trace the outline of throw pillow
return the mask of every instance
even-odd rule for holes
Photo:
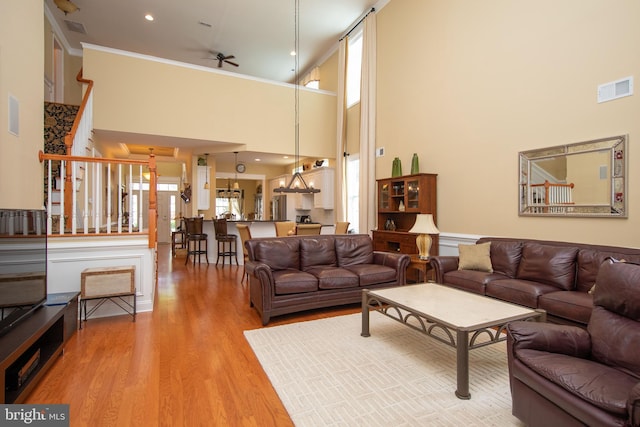
[[[490,248],[491,242],[472,245],[467,245],[459,244],[458,248],[459,250],[459,257],[458,270],[475,270],[492,273],[493,271],[490,255]]]

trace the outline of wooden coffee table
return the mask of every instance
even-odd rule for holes
[[[461,399],[470,399],[469,386],[469,350],[474,349],[506,340],[505,326],[509,322],[517,320],[532,319],[546,322],[546,312],[542,310],[535,310],[476,294],[433,283],[425,283],[375,290],[363,290],[362,305],[362,337],[370,337],[369,324],[369,314],[372,309],[452,347],[456,348],[457,356],[457,385],[456,396]]]

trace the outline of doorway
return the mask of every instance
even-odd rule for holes
[[[179,201],[180,199],[178,191],[158,191],[157,195],[158,203],[158,225],[157,223],[158,234],[157,238],[159,243],[171,243],[171,232],[175,230],[179,224],[178,224],[176,219],[179,215]]]
[[[64,51],[62,46],[54,34],[53,39],[53,98],[56,103],[64,103]]]

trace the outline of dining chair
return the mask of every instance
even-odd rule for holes
[[[292,221],[279,221],[274,223],[277,237],[284,237],[289,236],[295,234],[296,223]]]
[[[236,225],[239,234],[244,256],[243,258],[245,266],[248,260],[248,251],[245,245],[246,241],[252,238],[250,228],[248,224],[237,223]],[[244,272],[241,283],[244,283],[245,277],[248,281],[248,275],[245,267]]]
[[[348,228],[350,224],[350,222],[336,222],[334,235],[335,234],[347,234],[348,232]]]
[[[320,224],[297,224],[296,227],[296,235],[318,235],[320,234],[322,225]]]

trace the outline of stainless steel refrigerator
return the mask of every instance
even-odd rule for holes
[[[287,220],[287,199],[286,195],[278,195],[272,197],[272,219],[275,221],[280,221]]]

